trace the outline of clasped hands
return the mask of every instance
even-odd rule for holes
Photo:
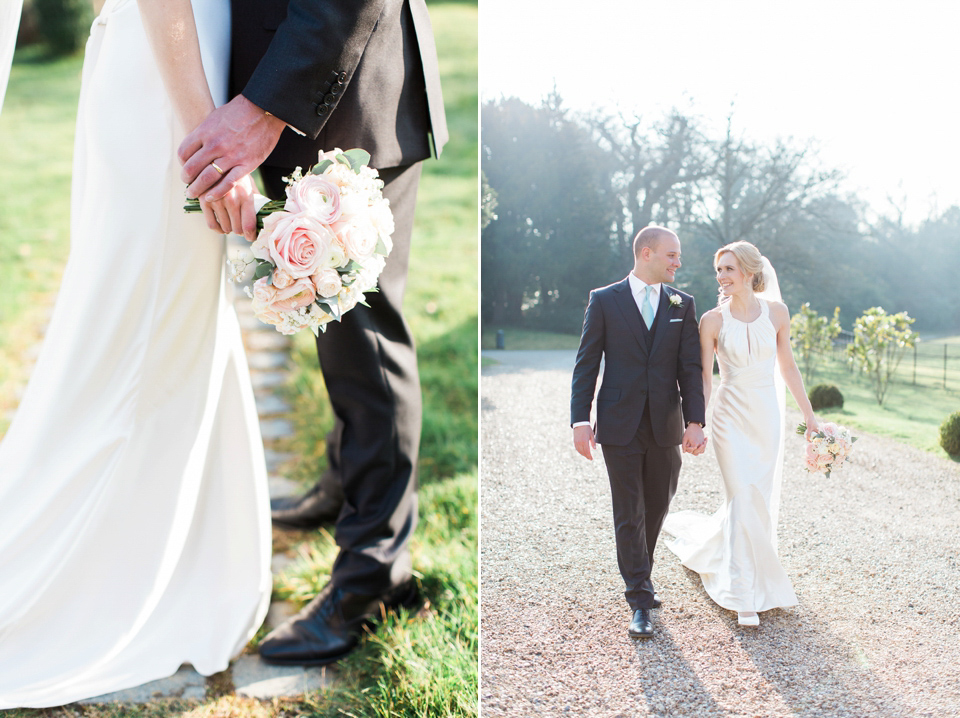
[[[273,150],[286,123],[263,110],[241,95],[210,113],[184,140],[178,150],[178,158],[182,165],[181,180],[187,184],[187,197],[198,198],[209,228],[217,232],[242,234],[250,243],[256,239],[257,223],[254,202],[255,185],[250,175]]]
[[[697,456],[704,452],[708,441],[701,426],[692,423],[687,426],[682,439],[682,448],[684,452]],[[596,443],[592,427],[588,425],[580,425],[573,428],[574,445],[577,452],[589,460],[593,460],[591,449],[596,449]]]

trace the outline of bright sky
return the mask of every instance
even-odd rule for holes
[[[823,164],[847,171],[849,188],[876,208],[886,207],[886,196],[907,197],[907,219],[914,222],[960,201],[960,2],[950,0],[634,0],[481,0],[480,86],[483,101],[511,95],[536,103],[556,85],[567,106],[575,110],[604,107],[656,118],[673,106],[700,114],[719,132],[733,101],[735,125],[748,137],[766,141],[778,137],[815,138]]]

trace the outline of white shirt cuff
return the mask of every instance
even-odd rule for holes
[[[586,422],[577,422],[573,424],[572,423],[572,428],[576,428],[580,426],[590,426],[590,422],[588,421]]]

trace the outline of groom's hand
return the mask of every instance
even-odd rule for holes
[[[591,447],[595,450],[596,444],[592,428],[588,425],[577,426],[573,428],[574,445],[577,452],[589,460],[593,459],[591,451]]]
[[[691,423],[687,425],[683,436],[682,447],[684,452],[690,453],[696,456],[702,454],[706,447],[707,443],[707,439],[700,424]]]
[[[182,165],[181,180],[188,185],[187,196],[191,198],[203,196],[204,201],[210,202],[222,199],[239,180],[253,172],[273,150],[286,124],[283,120],[269,114],[239,94],[232,100],[214,111],[184,139],[178,150],[178,157]]]

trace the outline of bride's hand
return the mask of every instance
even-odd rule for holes
[[[805,439],[808,441],[812,441],[813,436],[819,431],[820,427],[819,423],[815,416],[811,414],[810,416],[805,418],[806,429],[804,433]]]
[[[251,176],[247,175],[237,182],[229,192],[221,199],[211,202],[200,199],[200,205],[210,229],[225,234],[234,233],[244,235],[248,241],[253,242],[256,237],[256,212],[254,206],[254,196],[256,188]]]

